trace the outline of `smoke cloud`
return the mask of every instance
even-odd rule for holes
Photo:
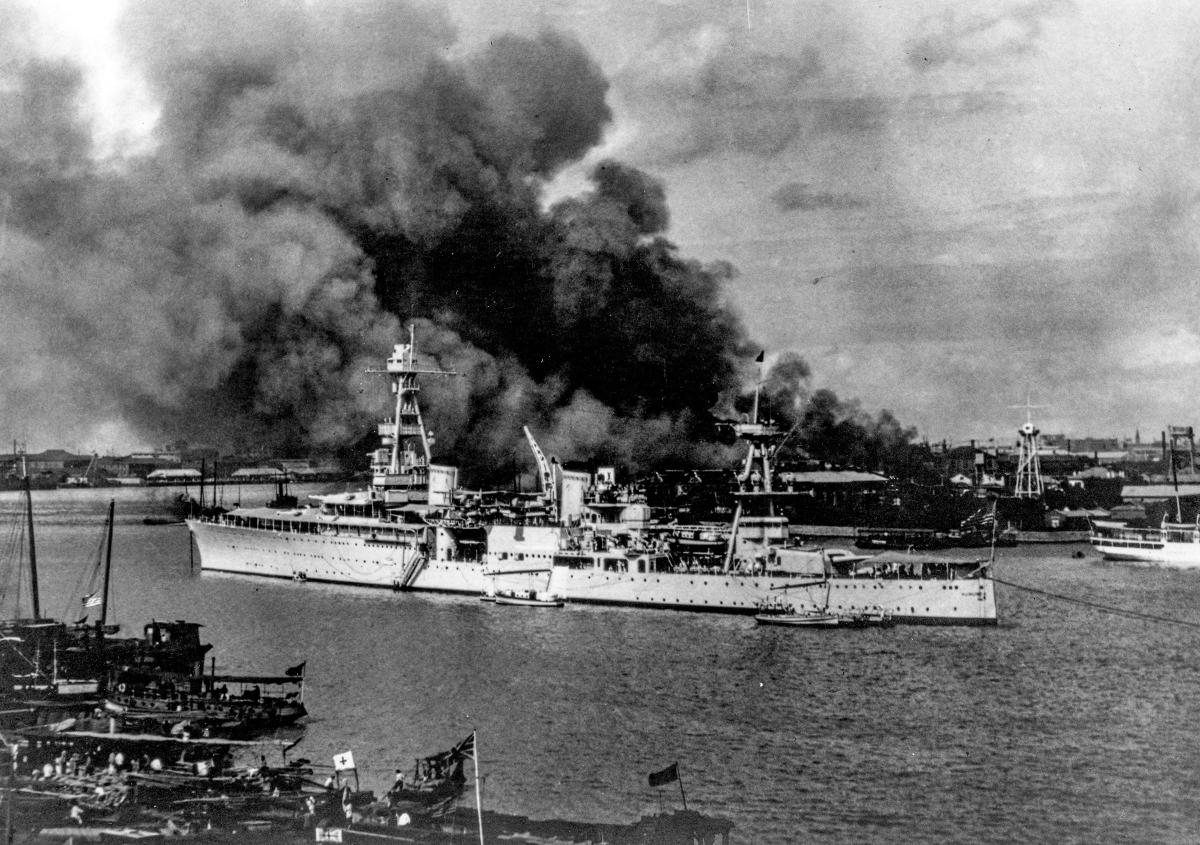
[[[722,302],[730,268],[687,260],[663,235],[669,219],[662,183],[614,160],[594,167],[590,190],[544,208],[545,181],[598,145],[611,118],[602,72],[576,40],[554,32],[495,38],[478,53],[458,55],[448,21],[425,8],[394,3],[353,3],[318,9],[292,3],[205,2],[183,4],[134,3],[120,30],[162,109],[152,151],[114,163],[93,159],[78,69],[11,52],[5,65],[0,128],[0,191],[6,216],[0,297],[0,343],[7,359],[28,362],[2,386],[5,406],[24,408],[31,419],[119,420],[140,436],[278,453],[327,449],[363,440],[388,402],[386,389],[365,369],[379,364],[414,321],[420,351],[459,376],[428,385],[423,397],[440,452],[451,454],[477,481],[505,474],[525,456],[520,426],[530,425],[549,452],[641,466],[712,458],[711,447],[691,445],[709,430],[709,409],[732,402],[747,375],[748,345],[740,320]]]
[[[903,426],[890,411],[884,410],[873,416],[863,410],[858,402],[840,400],[835,392],[827,388],[811,389],[811,367],[796,353],[785,353],[774,362],[761,384],[759,400],[759,418],[772,420],[784,431],[791,431],[783,454],[817,460],[836,466],[855,467],[866,470],[907,471],[919,465],[919,448],[913,445],[918,433],[914,428]],[[747,406],[747,397],[739,401],[743,411]]]

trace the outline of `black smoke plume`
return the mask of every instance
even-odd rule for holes
[[[806,459],[836,467],[849,467],[910,477],[921,474],[927,450],[914,444],[917,434],[915,429],[903,426],[890,411],[884,410],[873,416],[863,410],[856,400],[843,401],[829,388],[812,389],[810,368],[801,357],[793,353],[785,353],[775,361],[762,380],[759,393],[759,419],[773,421],[782,431],[790,433],[781,454],[792,459]],[[744,395],[738,403],[739,410],[752,412],[753,398]]]
[[[579,160],[600,141],[611,116],[602,72],[576,41],[554,32],[497,38],[475,55],[458,55],[451,26],[433,11],[396,3],[352,3],[315,7],[287,2],[134,3],[120,30],[161,108],[151,151],[106,163],[92,157],[78,69],[11,54],[5,66],[5,117],[0,134],[0,190],[5,200],[4,304],[5,354],[25,359],[24,377],[8,381],[4,399],[46,419],[119,419],[139,436],[278,453],[328,449],[364,438],[389,401],[384,385],[364,371],[382,360],[414,321],[420,350],[461,377],[428,385],[423,396],[439,445],[479,480],[505,473],[526,455],[520,426],[530,425],[549,452],[644,467],[665,460],[700,461],[707,447],[693,445],[715,404],[732,399],[743,382],[748,349],[742,324],[721,302],[728,270],[687,261],[662,235],[669,219],[662,185],[650,176],[611,160],[594,168],[591,190],[545,208],[543,188],[563,165]]]

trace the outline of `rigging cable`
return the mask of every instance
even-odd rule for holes
[[[100,534],[98,543],[94,553],[88,558],[86,567],[81,570],[72,592],[65,597],[65,607],[61,618],[67,620],[75,618],[75,614],[79,612],[76,602],[80,598],[85,599],[91,596],[97,589],[97,585],[103,566],[105,545],[107,534],[107,522]],[[88,608],[85,604],[82,609],[84,618],[88,617]]]
[[[1123,616],[1155,622],[1179,625],[1196,629],[1200,629],[1200,623],[1152,614],[1086,600],[1012,582],[993,576],[991,580],[1000,584],[1053,599],[1085,606],[1090,608]]]

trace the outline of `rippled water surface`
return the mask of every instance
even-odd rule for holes
[[[275,671],[307,659],[309,727],[300,750],[316,761],[352,749],[366,785],[380,788],[415,756],[446,747],[478,728],[487,807],[534,816],[626,822],[680,801],[679,789],[652,790],[645,775],[678,760],[689,807],[733,820],[735,842],[1194,842],[1200,840],[1200,768],[1197,764],[1200,628],[1122,617],[1004,585],[997,587],[1002,623],[994,628],[912,628],[812,631],[756,627],[750,619],[670,612],[569,607],[559,610],[506,607],[458,598],[238,578],[191,571],[186,528],[140,524],[164,507],[163,491],[120,490],[114,556],[115,615],[128,633],[152,617],[202,621],[220,671]],[[1005,581],[1200,625],[1200,573],[1113,565],[1073,546],[1000,550],[996,574]],[[74,615],[81,571],[97,552],[109,491],[35,492],[43,609],[54,615]],[[21,506],[17,494],[0,494],[0,525],[8,532]]]

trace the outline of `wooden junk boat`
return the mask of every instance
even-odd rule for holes
[[[109,711],[132,717],[158,718],[176,721],[190,720],[232,723],[251,731],[264,731],[293,724],[308,714],[303,701],[304,663],[280,675],[222,675],[212,674],[181,676],[157,672],[127,671],[117,674],[104,704]]]

